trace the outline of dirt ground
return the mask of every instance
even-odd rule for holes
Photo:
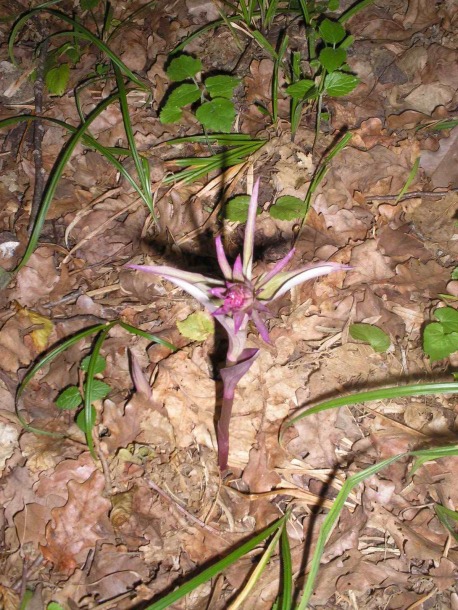
[[[216,172],[189,184],[164,184],[176,157],[206,155],[205,145],[166,145],[169,139],[202,133],[191,111],[176,124],[162,124],[157,117],[170,83],[165,72],[169,52],[190,33],[221,15],[211,0],[158,1],[136,16],[110,42],[111,49],[150,86],[150,95],[129,94],[129,107],[138,150],[149,159],[158,224],[135,192],[106,159],[79,143],[59,183],[36,250],[1,294],[0,365],[0,607],[15,610],[26,590],[33,592],[27,610],[40,610],[52,601],[69,610],[94,608],[141,609],[293,508],[288,526],[296,585],[301,586],[323,517],[347,477],[390,455],[455,439],[458,425],[454,395],[396,399],[326,411],[302,420],[279,442],[280,425],[299,408],[350,391],[415,382],[449,380],[458,355],[433,363],[422,348],[422,330],[439,304],[457,307],[458,282],[451,277],[457,261],[458,129],[435,130],[438,120],[456,117],[458,79],[457,6],[453,0],[376,0],[345,25],[355,39],[347,62],[361,81],[351,95],[324,100],[329,119],[324,121],[313,152],[315,111],[305,112],[295,138],[291,141],[288,98],[280,94],[277,124],[258,111],[255,101],[271,109],[271,79],[275,63],[259,45],[224,25],[191,41],[185,52],[201,59],[206,73],[222,71],[242,78],[235,100],[237,115],[233,131],[265,139],[267,144],[221,180]],[[437,518],[435,504],[458,509],[458,457],[428,463],[409,478],[410,461],[402,460],[373,476],[352,493],[327,544],[311,604],[313,608],[355,610],[458,609],[457,575],[458,543]],[[248,345],[260,348],[260,356],[238,386],[231,425],[230,472],[222,479],[218,471],[215,426],[223,336],[220,329],[197,342],[179,332],[177,324],[202,307],[189,296],[165,280],[125,268],[128,263],[169,265],[209,274],[216,274],[213,236],[222,230],[231,256],[238,252],[244,225],[220,219],[221,198],[246,193],[253,178],[262,179],[256,233],[256,274],[269,269],[289,250],[299,230],[298,221],[275,220],[267,210],[280,195],[304,198],[318,164],[345,130],[353,134],[350,144],[333,159],[298,238],[292,267],[323,259],[350,265],[352,269],[307,282],[273,304],[266,319],[273,344],[265,345],[253,326]],[[72,346],[35,374],[21,398],[19,413],[31,426],[61,435],[56,438],[24,430],[16,416],[15,393],[27,370],[46,352],[81,329],[118,319],[175,344],[176,352],[114,325],[101,349],[107,367],[97,377],[109,385],[109,396],[96,401],[95,461],[71,410],[59,409],[55,401],[65,387],[82,384],[81,360],[91,352],[92,336]],[[21,123],[0,131],[0,258],[3,269],[14,269],[25,249],[37,180],[33,124]],[[29,76],[37,61],[33,50],[43,37],[64,28],[57,20],[38,16],[24,27],[16,42],[17,69],[10,61],[6,42],[15,17],[31,6],[25,1],[0,3],[5,17],[0,24],[0,119],[37,111],[37,95]],[[172,607],[187,610],[226,609],[251,572],[258,556],[252,553]],[[42,114],[79,125],[74,89],[105,58],[87,42],[62,97],[43,92]],[[107,146],[127,146],[119,106],[113,103],[91,126],[91,135]],[[278,594],[280,571],[276,554],[243,608],[269,610]],[[69,135],[64,129],[44,122],[40,158],[46,181]],[[349,335],[352,323],[374,324],[389,334],[391,346],[382,354]],[[114,87],[113,79],[99,79],[81,92],[82,112],[88,113]],[[305,31],[298,18],[290,26],[290,48],[304,51]],[[153,393],[135,391],[130,368],[134,358]],[[89,30],[96,25],[77,3],[61,2],[57,9],[81,17]],[[121,21],[145,2],[113,2],[114,16]],[[274,47],[287,18],[279,16],[268,34]],[[418,157],[421,164],[404,198],[397,200]],[[51,36],[47,53],[58,43]]]

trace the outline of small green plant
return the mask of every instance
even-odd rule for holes
[[[166,71],[168,76],[172,82],[181,83],[178,87],[172,90],[168,96],[167,100],[160,113],[160,119],[162,123],[175,123],[181,119],[183,108],[199,101],[199,104],[195,111],[196,117],[201,124],[204,130],[226,133],[230,132],[236,113],[232,99],[235,88],[240,84],[240,79],[229,75],[209,76],[203,82],[201,78],[202,64],[200,60],[184,54],[172,59]]]
[[[440,360],[447,357],[458,350],[458,311],[451,307],[445,307],[434,310],[434,315],[438,321],[427,324],[424,330],[423,337],[423,348],[425,352],[433,361]]]
[[[75,410],[79,407],[84,404],[85,396],[87,392],[87,382],[80,387],[73,385],[68,387],[60,393],[56,400],[56,406],[62,410]],[[96,400],[103,400],[109,393],[111,389],[110,386],[99,379],[94,378],[92,382],[91,396],[89,397],[91,404],[91,408],[90,429],[94,425],[96,414],[96,410],[93,404]],[[94,375],[102,374],[106,367],[106,359],[99,355],[95,361]],[[79,428],[86,434],[88,430],[86,426],[84,409],[79,411],[76,417],[76,422]],[[90,360],[90,356],[86,356],[80,363],[80,371],[87,374]]]
[[[34,427],[26,421],[20,412],[22,395],[30,382],[39,371],[68,349],[83,339],[92,336],[96,337],[89,356],[81,362],[80,369],[85,378],[80,388],[71,386],[62,392],[57,399],[56,403],[59,409],[76,409],[82,402],[84,406],[77,417],[77,424],[85,434],[89,450],[95,457],[92,431],[96,416],[96,412],[93,406],[93,402],[106,396],[110,390],[109,386],[95,377],[105,369],[105,361],[100,355],[101,348],[111,329],[115,326],[119,326],[130,333],[163,345],[174,351],[175,347],[166,341],[120,320],[115,320],[85,329],[65,340],[46,354],[28,371],[17,390],[15,407],[18,420],[27,431],[56,438],[64,438],[64,434],[49,431]]]

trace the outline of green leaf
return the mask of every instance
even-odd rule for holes
[[[307,79],[302,79],[288,86],[285,90],[286,93],[292,97],[302,98],[313,88],[315,84],[313,80]]]
[[[343,96],[353,91],[360,81],[356,76],[338,71],[328,74],[325,78],[325,88],[327,95],[335,97]]]
[[[183,336],[193,341],[203,341],[214,333],[214,325],[213,320],[209,315],[202,311],[198,311],[189,315],[185,320],[176,322],[176,324],[179,331]]]
[[[98,5],[100,0],[80,0],[80,5],[82,10],[91,10],[95,9]]]
[[[91,411],[89,423],[89,430],[87,429],[85,415],[85,409],[81,410],[78,414],[75,421],[80,430],[87,435],[94,426],[95,420],[96,420],[97,412],[94,406],[91,406]]]
[[[56,67],[50,69],[46,74],[45,79],[45,83],[48,90],[51,95],[62,96],[65,92],[69,79],[70,69],[69,64],[63,63]]]
[[[433,360],[440,360],[447,357],[452,353],[458,350],[458,333],[455,332],[447,334],[445,333],[443,325],[439,323],[431,323],[426,326],[423,335],[423,348],[426,354]]]
[[[456,523],[458,520],[458,512],[452,510],[440,504],[436,504],[434,507],[436,514],[442,524],[450,533],[457,542],[458,540],[458,535],[455,529]]]
[[[391,343],[390,338],[385,332],[376,326],[370,324],[360,323],[350,324],[349,330],[351,337],[358,340],[364,341],[365,343],[369,343],[374,350],[379,353],[384,352],[388,349]]]
[[[230,132],[232,125],[236,115],[234,104],[229,100],[222,98],[216,98],[211,101],[203,104],[196,110],[196,117],[205,128],[212,131],[225,133]]]
[[[239,195],[229,200],[224,209],[224,215],[227,220],[234,222],[239,222],[243,223],[247,221],[248,209],[250,197],[246,195]],[[257,215],[261,214],[262,210],[258,207],[257,211]]]
[[[222,75],[220,76],[210,77],[205,80],[205,87],[212,98],[220,97],[229,99],[232,98],[234,90],[238,85],[241,81],[241,79],[234,77],[226,75]]]
[[[50,602],[47,606],[46,610],[64,610],[64,609],[61,605],[56,602]]]
[[[55,402],[58,408],[63,410],[67,410],[76,409],[82,402],[82,397],[78,387],[76,386],[70,386],[61,392],[57,398]]]
[[[341,48],[334,49],[329,47],[325,47],[320,53],[319,56],[319,60],[321,64],[330,74],[339,68],[345,63],[347,55],[345,50]]]
[[[343,40],[346,34],[344,27],[340,23],[332,21],[329,19],[325,18],[321,23],[319,27],[319,32],[323,40],[327,43],[332,44],[336,44]]]
[[[458,267],[457,267],[452,271],[451,278],[453,280],[458,280]]]
[[[295,219],[300,218],[304,215],[305,208],[303,200],[293,196],[285,196],[279,197],[273,205],[269,209],[269,214],[274,218],[280,220],[286,220],[290,221]]]
[[[443,328],[445,333],[449,333],[458,332],[458,310],[451,307],[446,307],[444,308],[440,308],[435,310],[434,315],[440,322]]]
[[[96,402],[94,401],[100,400],[104,398],[108,395],[111,390],[110,386],[102,381],[98,379],[93,379],[92,385],[91,398],[90,397],[91,402]],[[84,389],[86,391],[86,383]]]
[[[166,103],[160,113],[160,119],[161,123],[173,123],[179,120],[182,115],[181,108],[200,99],[201,92],[196,84],[183,84],[171,92]]]
[[[328,10],[333,12],[338,10],[339,6],[339,0],[329,0],[328,6]]]
[[[102,373],[106,367],[106,359],[102,356],[98,354],[95,365],[94,375]],[[80,367],[82,371],[87,372],[89,363],[91,356],[87,355],[80,363]]]
[[[169,65],[166,71],[167,76],[173,81],[182,81],[193,77],[202,70],[202,62],[198,59],[192,57],[188,55],[181,55],[181,56],[174,58]]]
[[[443,120],[438,122],[434,125],[429,127],[431,128],[429,129],[436,130],[447,130],[452,129],[457,126],[458,126],[458,119],[445,119]]]

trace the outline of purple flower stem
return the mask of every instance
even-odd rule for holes
[[[223,382],[223,397],[220,416],[217,426],[218,456],[218,462],[221,472],[228,470],[229,442],[229,426],[231,418],[236,386],[241,378],[245,375],[259,354],[259,349],[249,348],[243,350],[238,361],[236,362],[227,361],[227,366],[220,371]]]

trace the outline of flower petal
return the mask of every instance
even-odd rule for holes
[[[217,236],[215,240],[216,251],[218,263],[221,270],[224,276],[228,280],[232,280],[232,271],[226,256],[221,236]]]
[[[251,280],[252,276],[253,253],[254,245],[255,225],[258,201],[259,185],[259,178],[253,188],[248,210],[248,216],[245,231],[243,254],[243,273],[246,279]]]
[[[244,280],[241,257],[242,256],[238,255],[234,263],[234,265],[232,273],[232,277],[233,281],[243,282]]]
[[[251,319],[252,319],[261,337],[265,342],[269,344],[271,343],[267,327],[258,312],[254,310],[251,315]]]
[[[268,282],[282,270],[290,261],[294,255],[296,249],[292,248],[286,256],[276,263],[274,267],[267,273],[259,278],[259,279],[256,283],[256,287],[260,287],[264,285]]]
[[[179,270],[172,267],[163,266],[126,265],[129,268],[151,273],[159,276],[173,283],[177,286],[181,288],[205,306],[208,311],[212,314],[216,309],[216,305],[212,302],[209,284],[217,284],[221,285],[223,282],[209,278],[201,274]]]
[[[349,270],[351,267],[344,265],[330,262],[328,263],[324,262],[308,266],[297,270],[278,274],[265,284],[262,292],[257,295],[258,299],[271,301],[280,297],[293,287],[311,279],[337,271]]]

